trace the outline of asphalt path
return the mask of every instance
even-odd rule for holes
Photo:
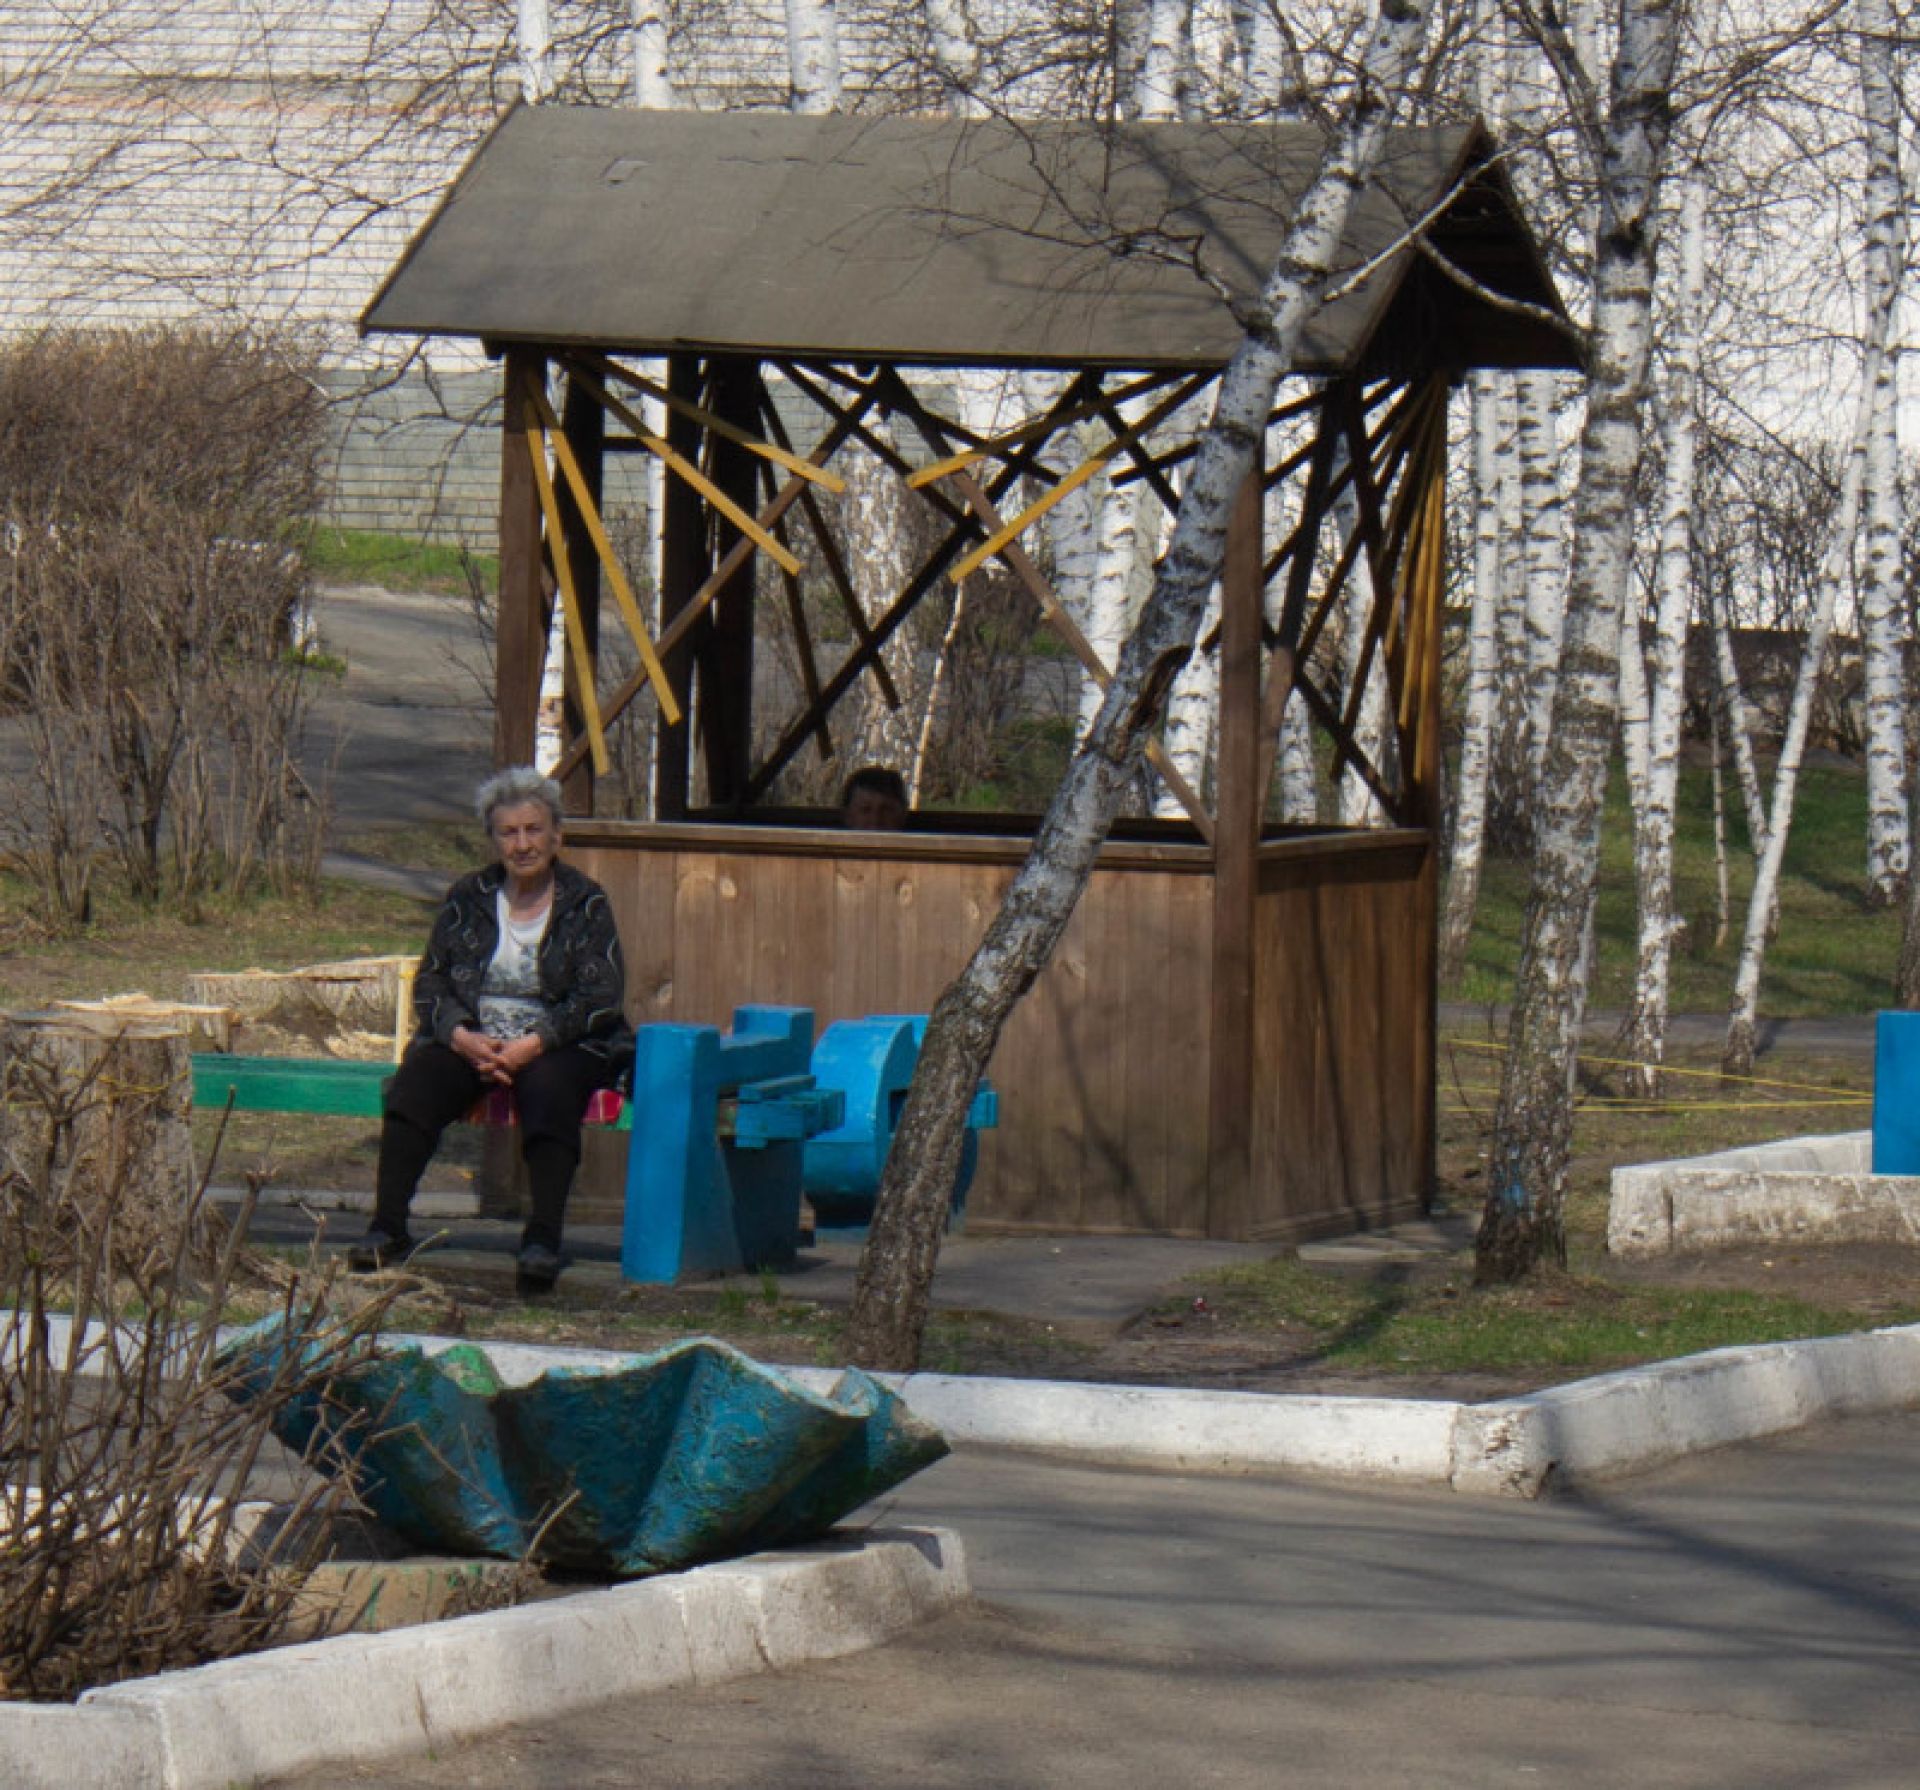
[[[316,678],[303,762],[308,774],[326,781],[334,797],[337,836],[367,826],[462,818],[470,814],[473,789],[491,768],[491,676],[489,651],[470,609],[456,597],[356,587],[326,587],[316,594],[315,613],[324,652],[345,660],[344,678]],[[328,869],[352,873],[344,862]]]
[[[1913,1786],[1920,1775],[1920,1528],[1910,1491],[1920,1470],[1920,1415],[1846,1422],[1710,1457],[1608,1491],[1535,1505],[1307,1482],[1111,1473],[975,1452],[940,1463],[871,1513],[875,1523],[936,1522],[959,1530],[969,1553],[977,1606],[861,1655],[691,1692],[644,1697],[390,1766],[312,1774],[284,1786],[377,1785],[392,1790],[590,1790],[602,1786],[808,1790],[1096,1790],[1166,1787],[1590,1785],[1776,1787]]]

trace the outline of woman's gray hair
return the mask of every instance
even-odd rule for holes
[[[494,812],[536,800],[545,806],[555,826],[559,827],[562,820],[562,793],[558,783],[529,764],[504,768],[478,785],[475,800],[476,813],[490,833]]]

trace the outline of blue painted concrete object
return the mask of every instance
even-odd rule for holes
[[[464,1344],[430,1356],[414,1344],[383,1350],[286,1406],[275,1428],[281,1441],[324,1471],[349,1471],[358,1496],[375,1517],[425,1550],[516,1558],[532,1554],[545,1564],[592,1574],[633,1577],[820,1537],[846,1515],[949,1452],[945,1440],[878,1382],[850,1368],[824,1397],[718,1341],[698,1337],[608,1371],[552,1369],[526,1386],[504,1386],[484,1352]],[[221,1350],[243,1399],[266,1390],[284,1364],[284,1323],[277,1317],[245,1330]]]
[[[1872,1144],[1872,1172],[1877,1175],[1920,1175],[1920,1011],[1882,1011],[1876,1015],[1875,1063]]]

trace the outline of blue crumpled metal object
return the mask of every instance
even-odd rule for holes
[[[823,1396],[713,1339],[697,1338],[605,1371],[556,1367],[525,1386],[506,1386],[483,1351],[463,1344],[430,1356],[415,1344],[386,1349],[287,1405],[275,1427],[281,1441],[325,1470],[346,1470],[369,1512],[416,1544],[439,1551],[519,1558],[533,1552],[546,1564],[589,1573],[637,1576],[818,1537],[845,1515],[949,1452],[944,1439],[880,1383],[852,1368]],[[266,1387],[286,1346],[280,1318],[249,1327],[221,1349],[244,1398]]]

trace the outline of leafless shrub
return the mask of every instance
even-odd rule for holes
[[[142,1165],[126,1154],[103,1181],[99,1157],[71,1147],[97,1090],[84,1082],[12,1087],[11,1099],[40,1105],[0,1158],[0,1698],[65,1700],[92,1686],[250,1650],[278,1629],[326,1539],[349,1481],[306,1474],[277,1524],[247,1535],[240,1501],[255,1470],[271,1457],[273,1416],[364,1356],[390,1294],[340,1313],[328,1278],[281,1273],[280,1315],[293,1345],[281,1353],[270,1384],[241,1404],[228,1396],[240,1373],[216,1360],[217,1323],[248,1267],[242,1240],[252,1196],[233,1228],[209,1225],[203,1183],[172,1211],[171,1236],[156,1235],[153,1210],[122,1226]],[[20,1149],[20,1136],[39,1138],[44,1148]]]
[[[306,703],[304,667],[290,648],[290,620],[308,600],[308,574],[298,545],[319,493],[323,414],[319,392],[288,345],[231,333],[168,327],[89,332],[49,331],[0,349],[0,680],[23,724],[35,768],[31,788],[6,819],[6,847],[64,921],[85,922],[96,868],[110,854],[138,897],[195,902],[209,890],[311,881],[317,804],[294,764]]]

